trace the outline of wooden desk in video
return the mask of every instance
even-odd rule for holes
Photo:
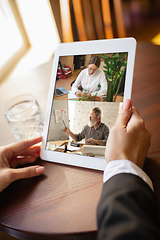
[[[79,147],[73,146],[68,146],[68,143],[73,141],[64,141],[66,142],[61,142],[63,143],[58,145],[60,146],[57,146],[54,150],[54,151],[61,152],[65,152],[65,151],[69,153],[78,154],[82,155],[81,154],[81,149],[84,144],[79,144]],[[55,143],[53,142],[49,142],[51,145]]]

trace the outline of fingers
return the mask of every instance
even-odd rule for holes
[[[136,116],[140,117],[140,115],[138,111],[135,107],[132,107],[132,111]]]
[[[63,131],[69,135],[71,134],[69,133],[71,133],[69,128],[67,126]]]
[[[62,130],[65,132],[69,129],[66,127]]]
[[[93,144],[97,141],[94,140],[96,139],[90,138],[86,140],[86,143],[90,143]]]
[[[76,92],[76,96],[78,97],[82,96],[82,92],[81,91],[77,91],[79,92]]]
[[[35,154],[34,156],[31,156],[27,157],[29,156],[20,157],[16,157],[12,159],[11,159],[9,164],[11,168],[14,168],[18,166],[19,165],[27,164],[28,163],[32,163],[36,161],[36,159],[40,156]]]
[[[37,155],[38,154],[39,156],[40,152],[40,146],[34,146],[23,150],[18,153],[19,156],[34,156],[36,154]]]
[[[39,175],[43,173],[44,173],[45,169],[43,166],[30,166],[32,167],[28,167],[17,169],[10,169],[10,183],[16,180],[26,178],[34,177]]]
[[[130,99],[126,99],[123,104],[121,108],[115,125],[119,125],[119,127],[123,127],[124,128],[128,131],[134,131],[135,128],[139,128],[140,129],[145,128],[144,123],[144,122],[140,116],[139,113],[135,107],[133,107]]]
[[[150,145],[150,139],[151,135],[147,129],[146,131],[145,125],[143,120],[140,116],[137,110],[133,107],[132,108],[131,102],[130,100],[126,100],[123,105],[118,116],[117,120],[115,124],[112,128],[109,135],[106,146],[106,153],[105,157],[108,164],[109,161],[120,159],[127,159],[131,161],[140,167],[143,168],[143,166],[148,149]]]
[[[130,118],[132,114],[132,104],[130,99],[126,99],[123,104],[121,108],[117,119],[116,124],[117,126],[117,124],[121,126],[126,127]]]
[[[129,122],[128,123],[127,130],[130,131],[135,131],[135,129],[139,129],[139,131],[141,131],[145,129],[145,124],[143,120],[140,116],[138,112],[135,107],[132,107],[132,115]]]
[[[12,154],[12,157],[10,158],[8,158],[8,160],[10,167],[14,168],[15,167],[19,165],[20,165],[33,162],[40,156],[40,146],[33,146],[35,147],[31,147],[27,149],[23,150],[16,154]]]
[[[88,91],[87,96],[90,97],[91,95],[90,91],[89,93]]]
[[[29,140],[18,142],[7,146],[7,149],[14,152],[15,153],[20,152],[36,144],[41,142],[42,141],[42,137],[41,136],[30,140]]]
[[[29,167],[18,169],[13,169],[9,168],[1,169],[0,180],[0,192],[4,190],[8,185],[15,181],[19,179],[28,178],[37,176],[43,173],[44,173],[45,169],[43,166],[31,166],[33,167]]]

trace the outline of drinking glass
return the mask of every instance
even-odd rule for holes
[[[21,95],[14,98],[10,100],[6,103],[2,109],[3,112],[10,127],[10,128],[14,135],[16,139],[20,141],[22,140],[26,140],[34,138],[42,135],[43,128],[44,124],[44,120],[42,112],[38,103],[34,96],[33,96],[29,94],[24,94],[26,95]]]

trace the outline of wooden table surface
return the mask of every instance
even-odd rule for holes
[[[96,207],[101,193],[102,185],[102,172],[75,167],[68,166],[47,162],[38,159],[38,163],[45,166],[45,174],[31,179],[18,180],[12,184],[0,194],[0,230],[4,231],[11,235],[24,239],[95,239],[97,230],[96,219]],[[138,43],[135,65],[132,100],[133,104],[138,110],[145,121],[147,127],[152,134],[152,142],[145,165],[144,169],[151,178],[154,185],[156,198],[160,207],[160,111],[160,72],[159,68],[160,56],[160,47],[149,43]],[[52,62],[48,62],[26,74],[13,80],[9,80],[0,85],[0,108],[10,98],[20,94],[29,93],[33,94],[37,99],[44,113],[46,106],[51,72]],[[1,111],[0,113],[0,121],[1,127],[0,132],[0,145],[11,143],[15,140]]]

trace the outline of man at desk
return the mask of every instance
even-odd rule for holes
[[[89,144],[105,146],[108,138],[109,133],[109,129],[105,124],[101,122],[102,115],[102,111],[100,108],[96,107],[92,109],[92,110],[89,117],[89,124],[85,125],[82,131],[78,134],[74,134],[74,133],[70,131],[70,129],[66,127],[63,131],[73,138],[74,140],[78,142],[85,138],[85,142]]]
[[[106,95],[107,91],[107,83],[105,75],[103,71],[99,68],[101,63],[101,59],[97,56],[93,56],[90,60],[88,64],[88,68],[85,69],[81,71],[76,80],[72,86],[72,90],[75,94],[77,97],[81,97],[82,95],[93,96],[97,95],[98,96]],[[77,88],[82,87],[83,91],[81,91]]]

